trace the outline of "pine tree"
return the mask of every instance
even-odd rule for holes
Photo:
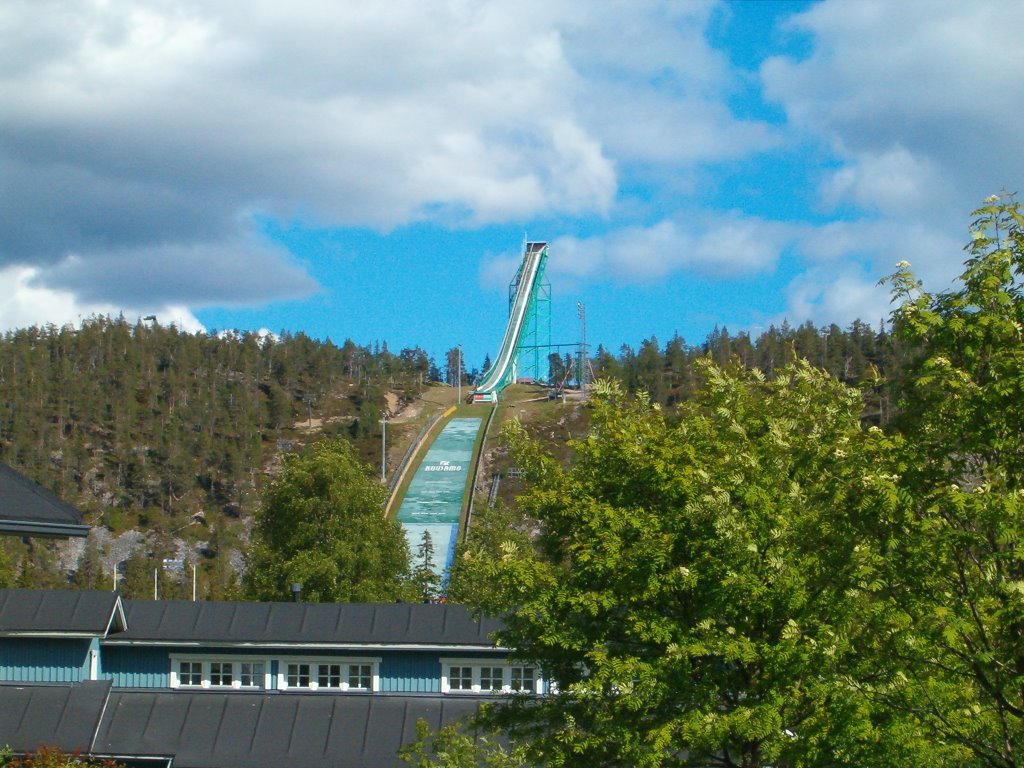
[[[429,602],[439,595],[439,581],[434,562],[434,546],[429,530],[424,530],[416,552],[413,574],[413,581],[424,602]]]

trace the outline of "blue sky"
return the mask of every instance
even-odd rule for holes
[[[430,2],[140,0],[132,2],[7,0],[0,7],[0,280],[0,329],[71,322],[96,314],[150,315],[191,329],[287,330],[335,340],[422,347],[440,359],[446,349],[462,343],[470,368],[496,352],[506,315],[507,291],[524,237],[549,241],[555,343],[578,340],[577,301],[587,304],[589,341],[615,349],[656,335],[662,344],[676,332],[697,345],[717,325],[757,333],[774,323],[881,321],[890,308],[877,280],[906,258],[930,289],[946,288],[959,270],[970,212],[987,195],[1017,188],[1024,171],[1023,4],[992,0],[659,1],[453,0]]]

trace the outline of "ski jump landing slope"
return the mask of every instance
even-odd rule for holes
[[[429,533],[434,549],[431,566],[445,584],[450,569],[459,532],[467,483],[472,474],[473,447],[483,422],[481,417],[453,418],[435,438],[420,463],[400,505],[396,517],[405,532],[411,555],[414,559],[425,532]]]
[[[519,348],[537,292],[537,288],[542,279],[548,254],[547,244],[543,242],[528,242],[525,246],[523,260],[515,279],[515,294],[504,336],[498,355],[490,369],[484,375],[473,396],[474,402],[494,402],[498,393],[508,384],[515,383]]]

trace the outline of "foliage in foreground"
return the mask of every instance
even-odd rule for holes
[[[290,584],[301,583],[304,601],[317,602],[389,602],[398,599],[416,599],[409,577],[409,555],[405,537],[399,524],[382,516],[386,490],[370,476],[370,469],[358,461],[349,442],[342,440],[318,442],[300,454],[287,456],[282,475],[270,485],[257,512],[247,562],[245,588],[249,598],[259,600],[290,600]]]
[[[791,364],[770,381],[756,372],[701,362],[702,385],[675,427],[644,397],[628,401],[615,385],[597,387],[591,434],[574,446],[579,461],[566,471],[515,426],[507,435],[533,486],[520,501],[523,518],[534,521],[540,533],[533,545],[509,538],[496,548],[465,548],[462,579],[486,585],[475,601],[480,609],[507,616],[508,628],[499,639],[559,683],[557,693],[534,702],[516,698],[485,711],[482,723],[505,729],[526,748],[532,764],[626,766],[731,766],[936,765],[1012,768],[1024,764],[1024,295],[1024,216],[1013,198],[992,197],[975,214],[965,270],[955,291],[927,294],[902,262],[893,278],[895,340],[910,353],[899,381],[901,419],[891,435],[862,425],[863,396],[806,363]]]
[[[923,291],[904,263],[890,281],[900,305],[894,315],[894,334],[919,351],[902,383],[900,428],[906,439],[907,467],[902,484],[914,503],[913,524],[900,548],[903,562],[914,564],[913,573],[901,573],[894,562],[890,581],[904,587],[900,600],[915,629],[916,644],[900,661],[910,681],[890,703],[914,714],[930,737],[968,749],[975,764],[1000,768],[1024,766],[1024,476],[1024,215],[1013,197],[993,196],[975,213],[965,269],[955,290],[934,294]]]
[[[34,752],[28,753],[22,756],[15,756],[9,748],[0,748],[0,768],[124,768],[123,765],[112,760],[99,760],[83,757],[76,753],[68,753],[54,747],[42,747]]]
[[[577,463],[565,471],[515,427],[506,434],[534,486],[519,502],[540,527],[535,549],[476,559],[477,576],[496,587],[482,608],[509,617],[500,640],[560,683],[557,696],[495,708],[490,721],[529,745],[531,759],[551,765],[573,765],[586,761],[608,766],[793,766],[838,764],[941,765],[947,754],[917,738],[912,723],[876,706],[862,682],[882,688],[896,684],[895,671],[876,665],[886,646],[899,641],[897,608],[882,595],[887,552],[905,531],[908,508],[897,486],[897,444],[877,429],[861,429],[861,396],[804,362],[780,371],[773,381],[739,367],[725,369],[703,362],[704,387],[674,427],[644,398],[627,401],[615,385],[598,390],[590,435],[576,445]]]
[[[415,741],[399,751],[399,759],[415,768],[428,768],[433,765],[442,768],[523,768],[527,766],[525,749],[505,746],[492,736],[475,734],[457,724],[446,726],[432,733],[423,719],[417,721]]]

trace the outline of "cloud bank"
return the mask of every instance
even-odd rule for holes
[[[10,296],[0,308],[0,326],[13,326],[32,315],[60,322],[102,307],[150,312],[169,307],[189,317],[201,307],[263,304],[309,296],[322,289],[313,265],[298,260],[261,234],[266,219],[315,228],[369,228],[383,233],[418,222],[450,231],[496,225],[587,221],[591,229],[557,237],[550,274],[581,285],[597,282],[656,282],[693,274],[723,279],[770,273],[797,258],[786,313],[793,319],[847,320],[879,311],[876,279],[905,257],[930,281],[946,281],[957,272],[966,214],[979,200],[1024,176],[1021,121],[1024,7],[1001,2],[825,0],[790,18],[778,32],[807,38],[807,55],[770,57],[755,71],[742,70],[708,36],[709,25],[735,9],[715,0],[635,0],[586,5],[554,1],[451,0],[423,2],[150,0],[119,5],[97,0],[8,0],[0,6],[0,264]],[[747,209],[740,193],[732,204],[718,174],[725,167],[733,179],[778,152],[827,160],[799,171],[813,203],[805,215]],[[781,118],[744,117],[736,101],[752,89]],[[504,260],[483,265],[487,274],[508,276]],[[718,188],[717,203],[706,202],[706,188]]]

